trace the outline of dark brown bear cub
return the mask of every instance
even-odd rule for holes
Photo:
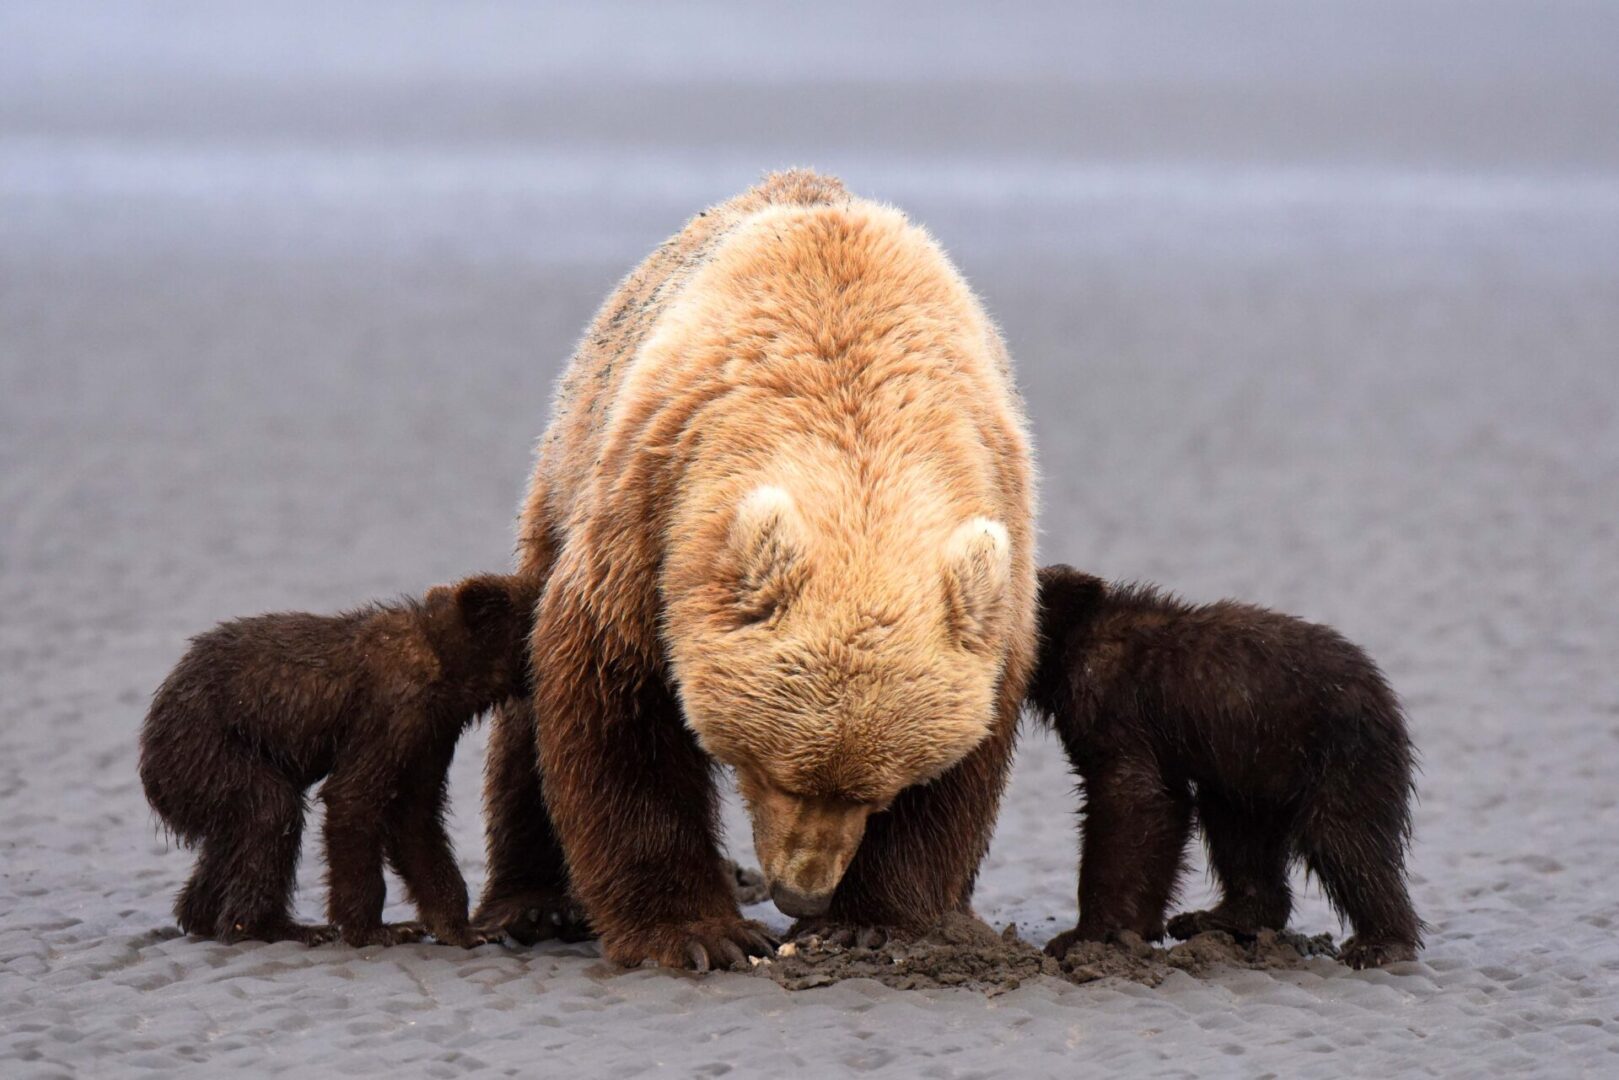
[[[1293,908],[1286,872],[1295,857],[1320,879],[1328,899],[1355,930],[1342,955],[1355,968],[1414,958],[1422,930],[1405,887],[1405,856],[1410,836],[1413,754],[1401,707],[1377,667],[1363,652],[1329,628],[1231,601],[1193,607],[1141,585],[1115,586],[1062,565],[1041,570],[1041,657],[1028,699],[1055,727],[1086,792],[1077,927],[1054,940],[1047,949],[1060,957],[1071,943],[1131,931],[1148,940],[1220,930],[1242,935],[1284,927]],[[1181,870],[1194,809],[1223,898],[1216,907],[1163,921]]]
[[[149,802],[172,831],[200,852],[194,872],[177,899],[176,916],[183,931],[222,940],[295,940],[313,944],[339,937],[353,945],[389,944],[430,934],[442,943],[471,946],[486,939],[468,928],[467,891],[443,825],[447,772],[459,736],[481,711],[527,690],[528,635],[539,586],[521,578],[489,575],[430,590],[423,600],[367,607],[337,616],[274,614],[228,622],[199,637],[155,695],[142,732],[140,774]],[[323,778],[329,926],[299,925],[289,914],[308,788]],[[385,858],[403,880],[421,924],[383,925]]]

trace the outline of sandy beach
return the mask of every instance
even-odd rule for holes
[[[1114,5],[1080,12],[1052,2],[987,20],[973,4],[818,7],[811,25],[754,7],[320,5],[8,5],[0,14],[0,1063],[5,1076],[514,1075],[1606,1076],[1619,1059],[1619,332],[1619,10],[1584,4]],[[1411,877],[1429,941],[1420,961],[1362,973],[1316,958],[1299,970],[1174,974],[1159,987],[1034,979],[1008,994],[892,989],[862,979],[793,994],[763,979],[609,968],[591,944],[366,950],[204,942],[178,937],[169,910],[190,858],[164,841],[135,776],[136,736],[150,695],[192,635],[223,618],[282,608],[327,611],[509,564],[515,511],[558,370],[611,284],[691,213],[785,164],[813,165],[910,212],[946,246],[1003,326],[1030,407],[1042,472],[1041,560],[1161,582],[1196,600],[1232,595],[1337,626],[1381,662],[1406,701],[1423,764]],[[975,904],[982,917],[1039,944],[1074,922],[1077,800],[1056,740],[1028,725]],[[480,729],[463,742],[453,771],[454,835],[469,884],[481,885]],[[1342,933],[1318,889],[1298,878],[1298,930]],[[310,832],[297,904],[312,919],[323,900]],[[725,812],[732,855],[750,862],[749,831],[733,797]],[[1183,902],[1211,895],[1198,858]],[[768,902],[748,911],[781,930],[788,923]]]

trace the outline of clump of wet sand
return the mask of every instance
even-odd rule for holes
[[[1310,937],[1291,931],[1262,930],[1252,939],[1238,939],[1225,932],[1207,932],[1162,949],[1128,932],[1112,942],[1079,942],[1072,945],[1058,963],[1062,979],[1081,984],[1108,978],[1119,978],[1149,986],[1157,986],[1173,971],[1181,971],[1201,979],[1224,967],[1257,970],[1282,970],[1298,968],[1314,956],[1336,958],[1339,953],[1329,934]]]
[[[1314,956],[1338,955],[1329,935],[1310,938],[1288,931],[1262,931],[1255,939],[1240,941],[1223,932],[1206,933],[1164,949],[1127,934],[1115,943],[1075,943],[1061,959],[1050,957],[1020,938],[1014,923],[999,932],[972,915],[947,915],[939,927],[922,937],[893,939],[875,947],[840,944],[811,936],[784,945],[775,957],[754,961],[750,973],[773,980],[788,990],[806,990],[864,977],[895,989],[957,988],[973,990],[993,996],[1016,988],[1028,980],[1043,975],[1083,984],[1113,977],[1155,987],[1177,969],[1200,979],[1224,967],[1270,970],[1297,968]]]
[[[1043,974],[1060,976],[1059,964],[1016,936],[1015,925],[1000,934],[972,915],[950,914],[932,932],[920,937],[890,940],[877,947],[844,946],[812,936],[784,944],[775,956],[753,965],[752,973],[769,978],[790,990],[804,990],[859,978],[870,978],[897,989],[957,987],[993,994],[1016,988],[1025,980]]]

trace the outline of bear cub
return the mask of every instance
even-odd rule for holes
[[[1342,951],[1345,962],[1358,968],[1415,958],[1422,929],[1405,887],[1405,856],[1410,840],[1413,752],[1401,706],[1377,667],[1362,651],[1329,628],[1230,600],[1194,607],[1144,585],[1112,585],[1061,564],[1041,570],[1041,655],[1028,700],[1056,729],[1085,791],[1078,925],[1047,946],[1058,957],[1076,940],[1101,940],[1129,930],[1148,940],[1219,930],[1242,936],[1286,926],[1292,907],[1287,868],[1297,857],[1320,879],[1329,901],[1355,932]],[[1182,866],[1194,810],[1222,896],[1217,906],[1164,921]]]
[[[141,735],[140,774],[150,805],[186,846],[200,848],[195,868],[174,909],[184,932],[223,940],[295,940],[314,945],[340,937],[353,946],[397,943],[429,934],[441,943],[471,947],[491,938],[468,928],[467,890],[443,824],[448,769],[459,736],[478,715],[503,700],[529,693],[528,638],[540,583],[519,577],[484,575],[430,590],[422,600],[369,606],[333,617],[283,612],[227,622],[198,637],[155,695]],[[329,926],[298,925],[290,914],[308,788],[323,778]],[[384,858],[403,880],[421,922],[384,925]]]

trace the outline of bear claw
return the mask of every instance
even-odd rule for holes
[[[774,955],[775,943],[768,930],[757,922],[738,919],[705,919],[677,925],[618,935],[604,943],[604,951],[609,958],[626,966],[635,966],[649,961],[663,967],[692,970],[701,973],[713,970],[726,970],[745,964],[749,957]]]

